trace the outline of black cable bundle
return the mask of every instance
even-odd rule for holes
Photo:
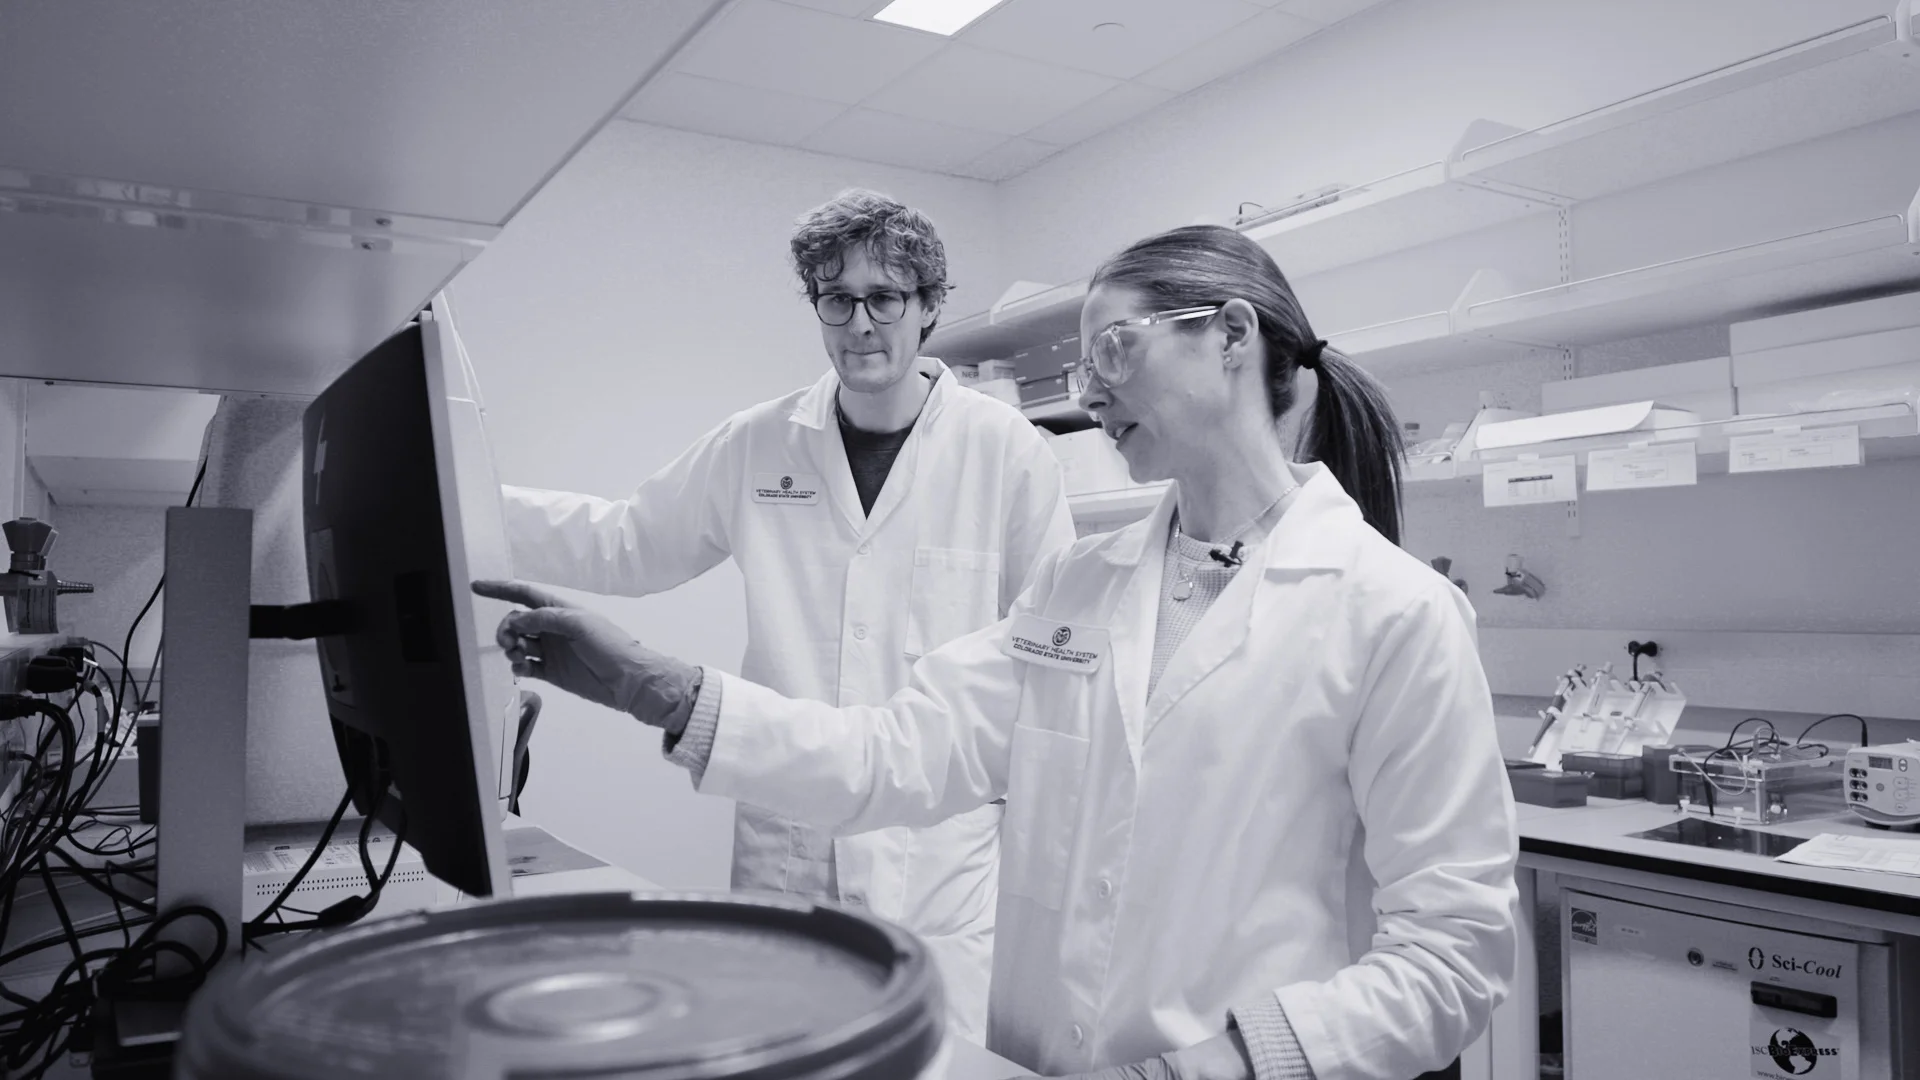
[[[0,1061],[9,1079],[38,1077],[84,1037],[93,1007],[101,998],[185,1000],[225,952],[227,929],[215,911],[190,905],[155,916],[155,903],[127,890],[133,882],[153,889],[153,860],[140,852],[154,843],[153,829],[136,836],[137,811],[92,805],[131,740],[140,705],[129,697],[138,688],[142,702],[151,694],[161,649],[143,687],[135,686],[130,660],[133,637],[165,586],[162,578],[129,628],[120,651],[98,641],[57,649],[35,663],[29,689],[73,697],[63,708],[49,698],[20,694],[0,695],[0,723],[46,720],[31,751],[12,755],[25,763],[17,796],[0,821],[0,939],[6,937],[22,882],[37,878],[60,929],[0,953],[0,970],[45,950],[64,947],[73,954],[46,994],[36,1000],[0,984],[0,999],[15,1007],[0,1015]],[[113,901],[113,921],[76,924],[60,886],[76,880]],[[192,917],[212,924],[215,941],[209,956],[158,935],[169,926]],[[92,697],[95,707],[92,745],[84,759],[78,754],[85,723],[74,718]],[[74,833],[125,818],[95,843],[80,843]],[[117,684],[93,658],[95,648],[109,653],[121,664]],[[88,949],[87,940],[116,932],[122,940],[111,947]],[[207,472],[203,458],[186,501],[192,506]],[[182,970],[161,975],[162,956],[178,960]],[[86,865],[73,852],[103,860],[99,866]]]
[[[368,883],[367,893],[347,897],[316,913],[304,913],[285,905],[322,856],[352,802],[351,789],[343,798],[306,861],[268,905],[245,926],[243,946],[257,946],[259,939],[275,934],[340,927],[359,920],[373,911],[396,866],[404,842],[405,818],[401,818],[401,828],[396,830],[386,864],[380,871],[375,871],[369,847],[373,827],[384,800],[384,788],[359,826],[358,852]],[[306,920],[293,922],[280,921],[276,917],[284,910],[310,915]]]
[[[68,926],[75,955],[58,976],[51,991],[43,998],[0,1016],[0,1049],[10,1080],[36,1080],[63,1054],[71,1050],[98,1000],[184,1000],[200,986],[228,947],[225,923],[212,909],[183,905],[148,923],[137,940],[123,947],[80,951],[77,934]],[[213,928],[215,941],[210,955],[204,957],[179,941],[159,940],[160,931],[188,917],[202,919]],[[184,962],[185,971],[161,975],[160,958],[169,956]]]

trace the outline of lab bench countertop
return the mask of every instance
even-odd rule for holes
[[[1717,849],[1633,836],[1687,817],[1711,820],[1695,813],[1641,800],[1590,799],[1584,807],[1552,808],[1519,803],[1517,811],[1522,859],[1545,857],[1658,874],[1920,919],[1920,878],[1885,873],[1804,866],[1753,853]],[[1823,833],[1878,837],[1913,837],[1917,834],[1875,830],[1848,813],[1743,828],[1806,840]]]

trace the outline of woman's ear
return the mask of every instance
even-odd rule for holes
[[[1230,367],[1249,361],[1254,355],[1253,350],[1260,340],[1259,316],[1249,301],[1237,298],[1228,301],[1223,305],[1219,316],[1224,335],[1224,365]]]

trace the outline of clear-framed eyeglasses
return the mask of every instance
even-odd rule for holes
[[[899,290],[880,290],[861,296],[833,292],[821,293],[814,298],[813,305],[819,319],[825,325],[837,327],[846,325],[851,319],[856,306],[864,306],[870,321],[877,325],[891,324],[901,318],[913,293]]]
[[[1078,374],[1083,388],[1096,375],[1104,385],[1116,386],[1126,381],[1132,372],[1122,331],[1175,322],[1209,317],[1221,310],[1219,305],[1174,309],[1112,323],[1095,335],[1087,352],[1080,360]]]

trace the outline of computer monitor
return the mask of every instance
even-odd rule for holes
[[[303,517],[311,596],[315,602],[339,601],[349,630],[319,636],[318,652],[335,742],[356,809],[403,836],[432,874],[470,896],[505,895],[509,878],[500,830],[505,715],[514,704],[511,674],[498,652],[486,604],[470,594],[475,571],[490,575],[507,571],[504,525],[472,387],[447,323],[429,311],[355,363],[314,401],[304,415]]]

